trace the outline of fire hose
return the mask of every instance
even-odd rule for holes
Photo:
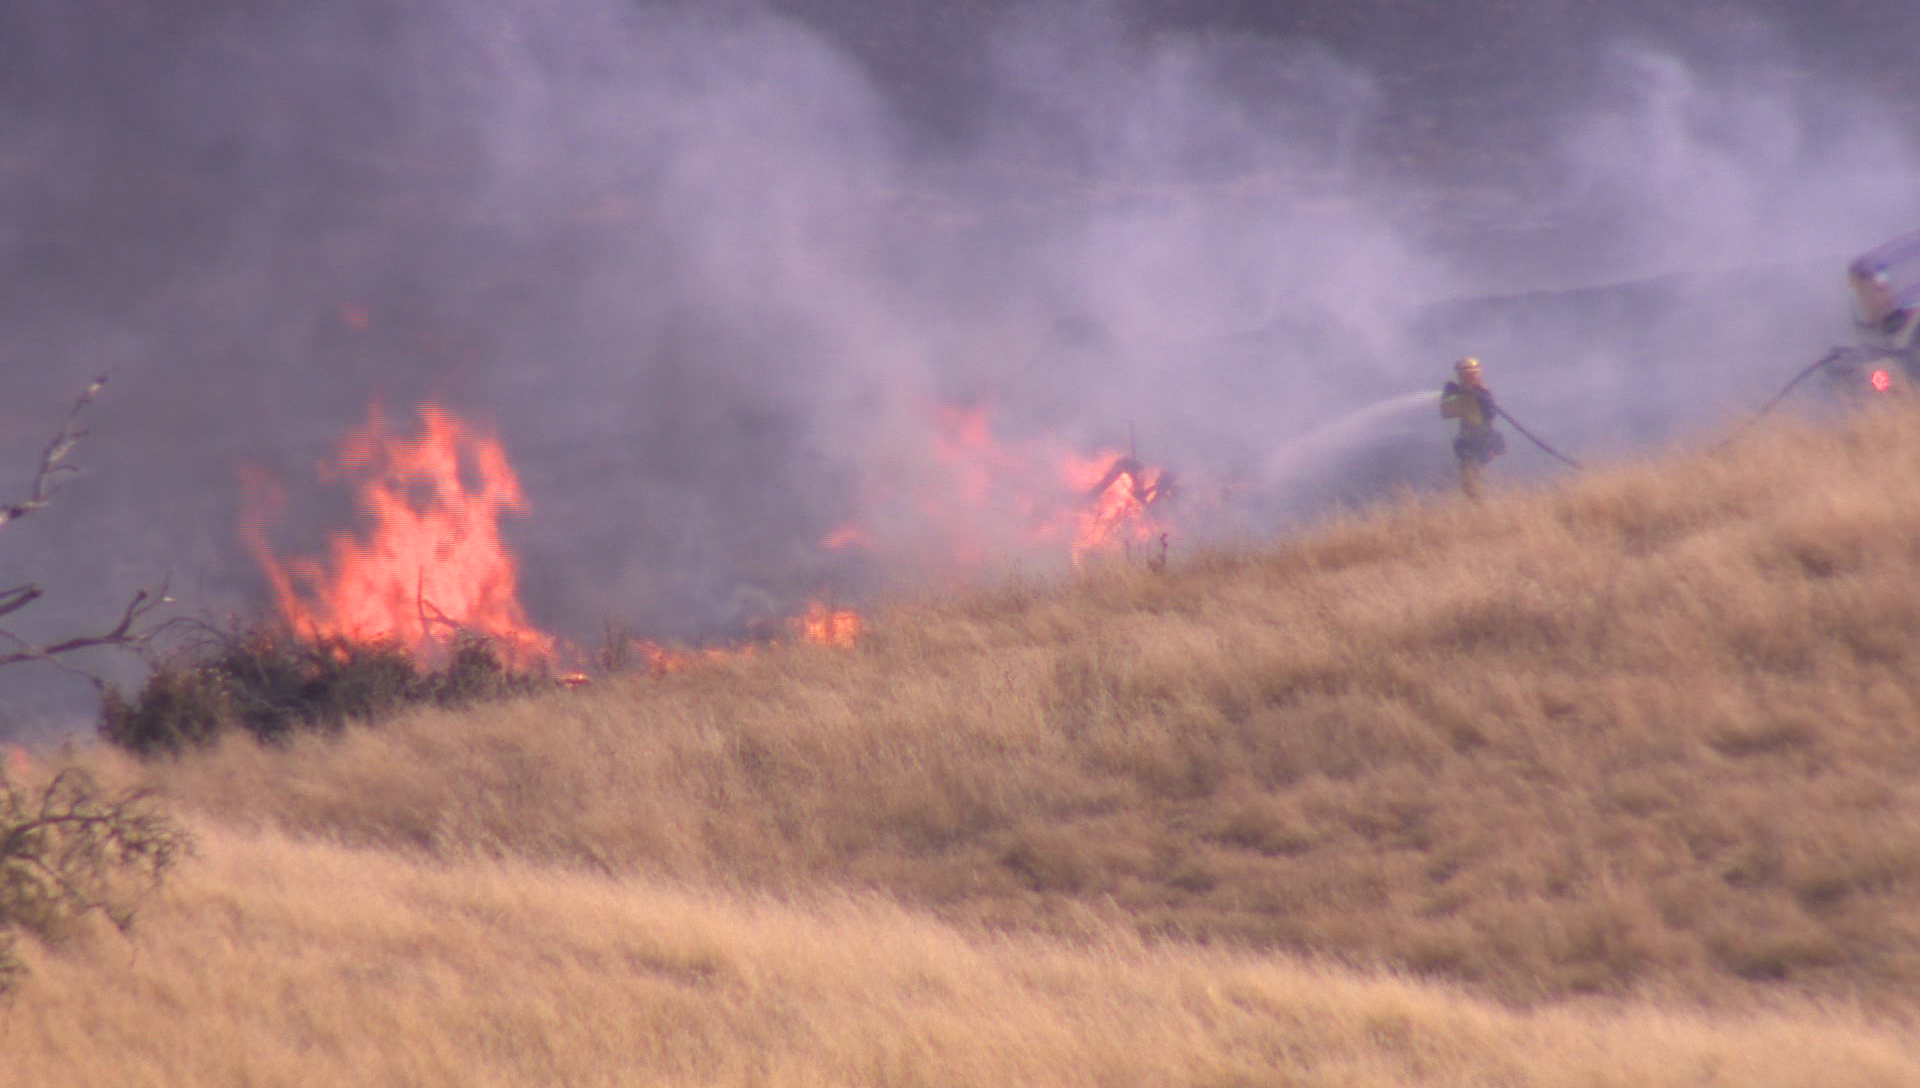
[[[1800,371],[1789,381],[1764,405],[1752,416],[1720,441],[1709,448],[1709,452],[1717,452],[1726,447],[1763,419],[1782,403],[1791,391],[1807,378],[1833,362],[1858,354],[1858,350],[1845,347],[1836,347]]]
[[[1575,469],[1583,469],[1580,463],[1557,450],[1533,433],[1504,409],[1488,398],[1487,403],[1493,412],[1510,424],[1519,433],[1549,455]]]
[[[1726,447],[1774,411],[1799,384],[1833,362],[1861,353],[1856,348],[1836,347],[1798,372],[1765,404],[1731,433],[1709,448],[1709,452],[1716,452]],[[1583,465],[1562,453],[1530,431],[1518,420],[1489,398],[1488,405],[1494,413],[1511,425],[1519,433],[1549,455],[1573,468],[1580,469]]]

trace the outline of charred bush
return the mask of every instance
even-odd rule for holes
[[[531,692],[544,684],[544,675],[510,669],[490,640],[470,634],[456,639],[443,666],[424,670],[404,647],[394,642],[300,637],[279,629],[256,627],[237,632],[213,633],[158,658],[143,688],[131,699],[110,688],[103,704],[99,733],[107,741],[142,755],[181,751],[207,743],[228,731],[243,730],[261,742],[277,742],[296,732],[337,731],[352,721],[376,721],[412,704],[455,706]]]
[[[21,932],[54,938],[86,916],[100,915],[124,932],[133,924],[137,904],[158,885],[191,845],[188,836],[174,821],[156,809],[143,791],[108,796],[82,769],[69,768],[34,790],[0,770],[0,994],[9,989],[25,971],[14,950]]]

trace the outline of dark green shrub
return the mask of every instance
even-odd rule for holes
[[[169,658],[156,664],[135,701],[128,702],[116,687],[110,685],[105,692],[99,729],[102,739],[143,755],[158,751],[178,751],[206,743],[237,721],[234,701],[223,676],[217,670]]]
[[[456,637],[443,667],[423,671],[404,648],[393,642],[302,638],[276,628],[254,627],[232,632],[202,631],[203,637],[158,659],[142,690],[131,699],[110,688],[104,701],[98,732],[109,742],[142,755],[183,751],[239,728],[265,743],[281,740],[298,731],[337,731],[351,721],[376,721],[408,705],[424,703],[451,706],[527,693],[551,685],[544,673],[511,670],[490,641],[477,635]]]

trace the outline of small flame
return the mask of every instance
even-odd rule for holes
[[[656,676],[686,672],[699,665],[715,663],[753,654],[755,648],[750,644],[733,647],[716,647],[700,649],[688,649],[669,647],[652,640],[633,640],[632,647],[639,660]]]
[[[788,619],[787,624],[797,638],[806,643],[841,649],[854,649],[863,627],[863,618],[857,611],[850,609],[835,609],[816,599],[802,612]],[[653,640],[635,639],[630,644],[636,659],[656,676],[683,673],[698,667],[752,655],[757,647],[753,643],[695,649],[669,647]]]
[[[520,486],[499,443],[431,404],[420,409],[423,433],[413,441],[388,436],[377,410],[362,429],[347,437],[335,462],[322,465],[323,474],[356,481],[356,498],[370,525],[364,541],[342,532],[330,538],[331,565],[300,557],[284,563],[273,553],[265,526],[281,503],[276,486],[258,474],[242,535],[268,577],[281,612],[295,630],[316,639],[339,638],[357,642],[392,641],[426,657],[441,652],[446,637],[465,630],[493,639],[512,662],[521,666],[553,657],[554,640],[530,624],[518,600],[516,560],[499,537],[498,515],[526,509]]]
[[[16,745],[10,745],[7,752],[6,770],[9,776],[17,779],[24,778],[31,772],[32,762],[27,752],[23,747]]]
[[[1891,373],[1887,369],[1877,368],[1871,372],[1868,379],[1870,387],[1877,393],[1886,393],[1890,390],[1892,383]]]
[[[857,611],[848,609],[834,609],[820,601],[814,601],[800,614],[789,619],[788,624],[804,642],[843,649],[853,649],[860,635],[863,627],[863,619]]]

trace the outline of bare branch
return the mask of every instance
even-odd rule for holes
[[[65,463],[66,457],[86,432],[77,427],[79,416],[97,397],[107,380],[105,375],[92,381],[70,408],[59,430],[42,452],[39,465],[30,485],[28,497],[20,502],[0,507],[0,528],[16,519],[38,511],[48,505],[59,491],[61,477],[81,471],[78,467]]]
[[[65,656],[81,650],[110,646],[136,650],[143,648],[156,632],[138,630],[140,620],[169,600],[164,584],[159,591],[139,590],[125,608],[116,626],[103,633],[78,636],[54,643],[35,644],[1,628],[0,638],[14,647],[10,652],[0,652],[0,667],[32,661],[44,661],[86,678],[101,688],[102,679],[61,659]],[[68,456],[86,432],[78,426],[80,417],[99,395],[108,379],[103,375],[90,383],[69,409],[58,430],[43,451],[25,499],[0,508],[0,527],[48,506],[60,491],[64,477],[82,470],[66,462]],[[0,618],[20,611],[44,597],[44,591],[37,584],[29,583],[0,590]]]
[[[35,585],[27,584],[0,591],[0,617],[6,616],[31,604],[42,596],[42,591]]]
[[[444,611],[424,596],[424,566],[418,575],[416,601],[423,638],[429,640],[435,640],[434,625],[439,623],[450,631],[449,638],[457,638],[467,631],[467,627],[447,615]]]
[[[31,661],[44,661],[77,673],[100,685],[98,678],[61,660],[62,656],[82,650],[110,646],[133,650],[143,649],[156,632],[138,629],[140,621],[153,611],[170,601],[164,583],[159,591],[139,590],[123,611],[119,621],[112,629],[100,634],[77,636],[55,643],[35,645],[1,628],[0,636],[19,648],[0,654],[0,667]]]

